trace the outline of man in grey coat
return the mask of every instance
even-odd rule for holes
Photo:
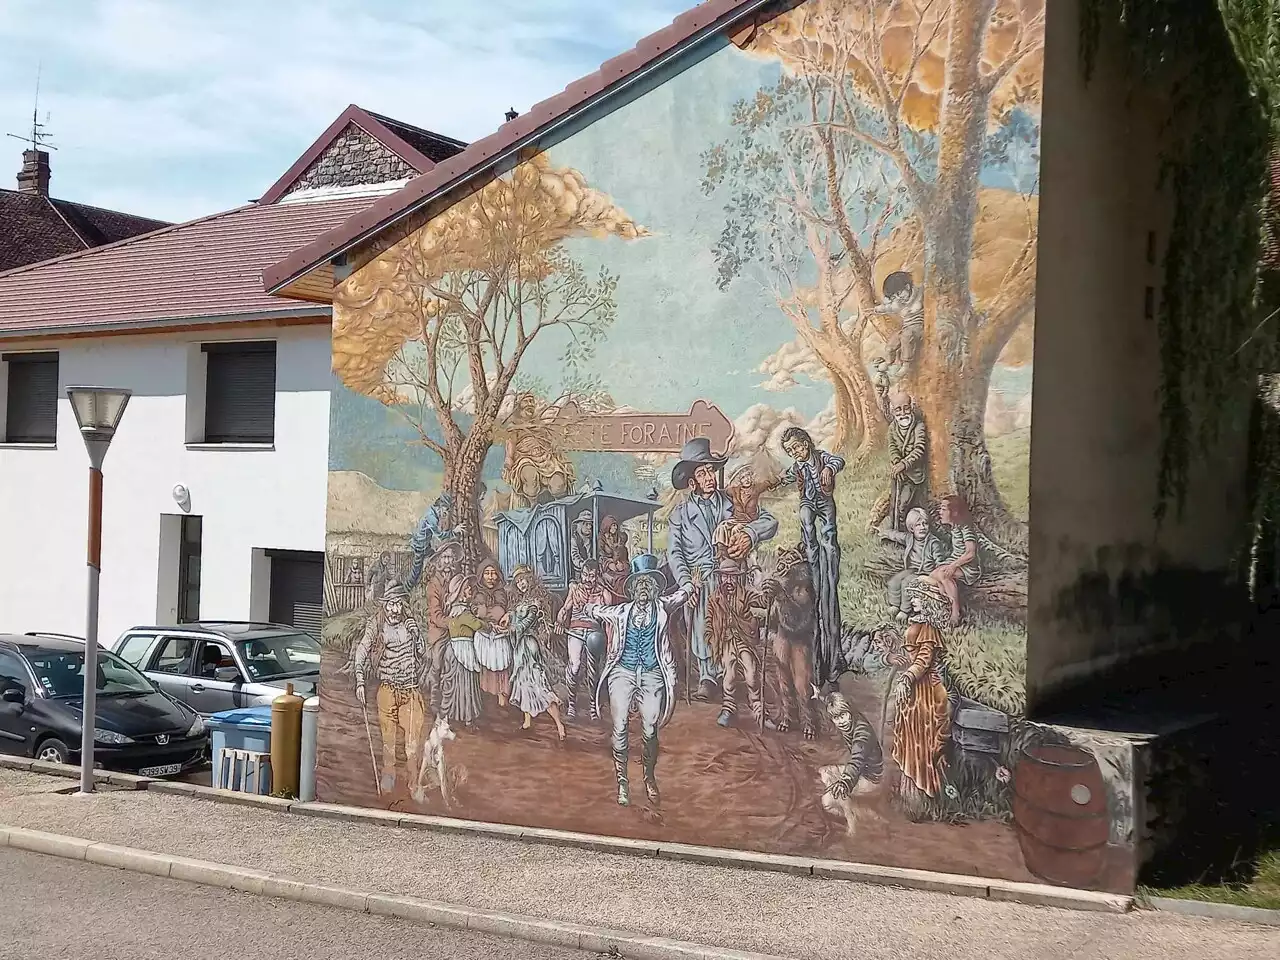
[[[668,542],[668,562],[677,587],[687,590],[696,599],[685,608],[691,612],[686,623],[689,628],[692,654],[698,666],[697,700],[708,701],[715,699],[722,669],[713,654],[707,629],[707,601],[716,584],[714,571],[717,561],[714,544],[715,531],[720,524],[733,518],[733,503],[721,487],[721,473],[727,458],[713,455],[708,438],[696,438],[685,444],[672,474],[672,484],[677,491],[690,490],[689,496],[676,505],[669,519]],[[757,545],[774,537],[778,528],[777,520],[761,507],[755,518],[741,526],[728,546],[728,559],[744,561]]]

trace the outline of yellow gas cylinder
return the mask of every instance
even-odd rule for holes
[[[304,699],[295,695],[292,683],[287,683],[285,693],[272,700],[270,736],[272,779],[272,790],[275,795],[283,795],[296,798],[299,792],[303,709]]]

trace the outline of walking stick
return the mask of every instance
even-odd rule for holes
[[[760,709],[759,727],[762,737],[766,728],[766,704],[765,700],[767,687],[767,671],[768,649],[767,635],[768,609],[766,615],[762,621],[759,630],[759,637],[761,645],[761,656],[759,661]]]
[[[374,781],[378,796],[382,797],[381,777],[372,740],[371,726],[369,720],[367,708],[367,704],[361,704],[362,715],[366,729],[366,734],[374,777]]]
[[[686,690],[686,705],[690,707],[692,702],[691,687],[691,668],[693,657],[692,641],[693,623],[696,612],[693,607],[687,603],[685,610],[686,644],[685,684]],[[690,598],[690,602],[696,601],[698,594],[696,593]]]

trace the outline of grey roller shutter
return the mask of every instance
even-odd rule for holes
[[[205,441],[209,443],[270,443],[274,441],[274,427],[276,383],[276,342],[271,342],[203,344],[203,349],[207,355]]]
[[[322,554],[282,553],[272,553],[270,589],[270,618],[272,622],[292,626],[319,637],[323,618],[324,563]]]
[[[24,354],[6,354],[2,357],[7,364],[7,395],[5,441],[11,443],[56,443],[59,373],[58,354],[54,352]]]

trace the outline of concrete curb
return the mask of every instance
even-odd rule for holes
[[[450,928],[636,960],[784,960],[776,956],[715,947],[597,927],[483,910],[418,898],[375,893],[311,884],[251,869],[167,855],[47,833],[0,825],[0,846],[88,862],[119,869],[237,891]]]
[[[608,837],[548,829],[499,824],[322,803],[308,803],[216,789],[178,781],[152,780],[121,774],[103,774],[103,779],[110,783],[123,776],[122,785],[162,793],[331,820],[474,835],[590,850],[609,854],[654,857],[730,868],[777,872],[1081,911],[1127,913],[1135,904],[1132,896],[878,865],[731,850],[693,845]],[[78,767],[37,763],[43,773],[79,777]],[[0,756],[0,765],[30,770],[31,761],[19,760],[14,764]]]
[[[1266,925],[1280,926],[1280,910],[1249,907],[1240,905],[1175,898],[1155,897],[1147,897],[1145,902],[1155,909],[1189,916]]]

